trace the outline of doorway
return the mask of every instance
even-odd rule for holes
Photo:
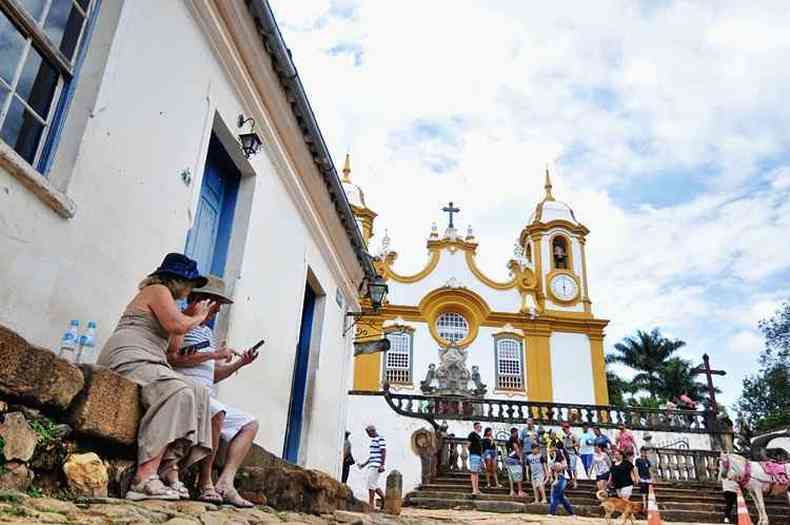
[[[299,336],[296,351],[287,424],[283,452],[283,459],[294,464],[298,464],[303,423],[310,356],[310,346],[315,318],[316,303],[317,295],[308,281],[305,288]]]

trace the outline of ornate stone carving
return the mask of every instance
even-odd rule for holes
[[[440,362],[438,368],[433,364],[429,365],[425,380],[420,382],[422,392],[426,394],[471,397],[483,397],[487,391],[486,385],[482,383],[478,367],[474,366],[471,373],[466,363],[468,355],[467,350],[452,344],[440,350]],[[470,388],[470,381],[474,386]]]
[[[429,394],[433,392],[435,388],[431,385],[436,381],[436,366],[434,363],[430,363],[428,369],[425,379],[420,382],[420,386],[421,390],[424,394]]]

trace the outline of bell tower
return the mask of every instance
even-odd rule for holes
[[[351,181],[350,155],[346,153],[342,174],[341,181],[353,214],[357,221],[358,226],[367,245],[373,236],[374,232],[373,228],[375,219],[377,215],[374,211],[367,207],[362,189]]]
[[[586,236],[590,231],[577,220],[571,207],[553,197],[551,180],[548,168],[546,168],[544,185],[545,195],[530,217],[528,225],[521,232],[519,240],[522,250],[533,258],[538,282],[537,302],[539,311],[571,312],[592,315],[588,287],[585,250]]]

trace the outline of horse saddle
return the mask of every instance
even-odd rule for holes
[[[761,462],[761,466],[766,474],[770,477],[772,484],[785,485],[790,485],[790,477],[785,469],[784,464],[769,461],[767,462]]]

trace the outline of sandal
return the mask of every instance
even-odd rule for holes
[[[225,488],[216,487],[216,492],[222,497],[222,501],[238,508],[253,508],[255,505],[251,502],[241,497],[235,487]]]
[[[179,480],[177,480],[169,484],[170,488],[178,493],[180,499],[190,499],[190,494],[188,489],[184,483]]]
[[[201,502],[214,504],[221,505],[223,502],[223,498],[217,490],[212,486],[207,486],[199,489],[199,494],[197,500]]]
[[[136,484],[132,484],[126,494],[126,499],[134,501],[146,500],[150,499],[157,500],[178,500],[180,497],[179,493],[171,488],[166,486],[156,474]]]

